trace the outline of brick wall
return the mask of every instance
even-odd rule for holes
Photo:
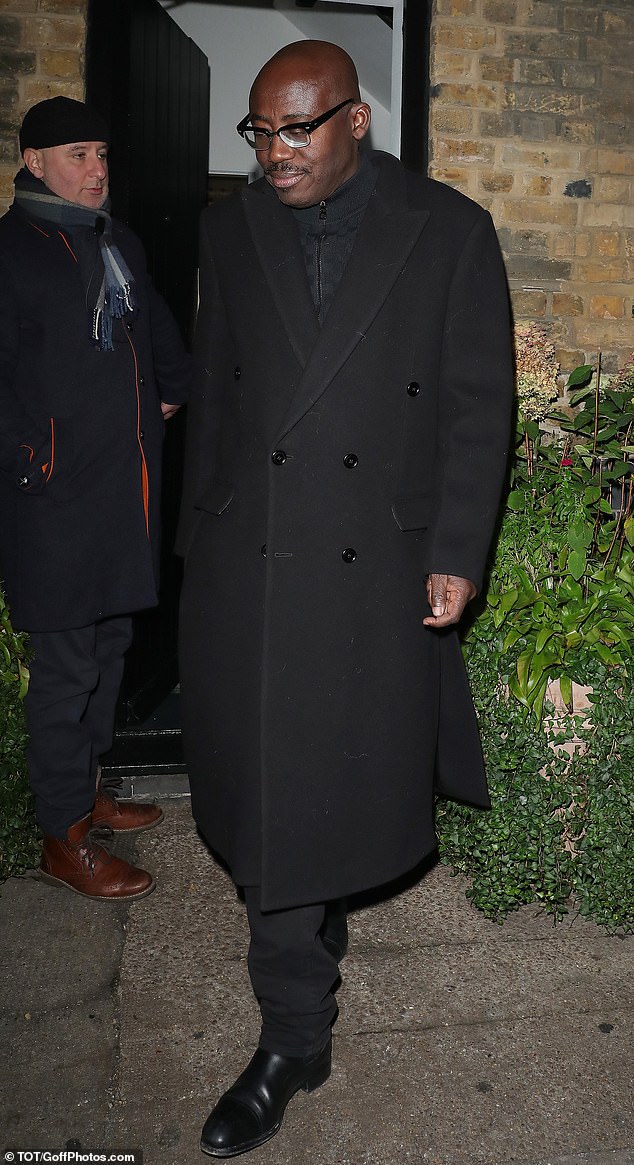
[[[24,111],[37,101],[48,97],[60,95],[84,99],[84,55],[86,28],[86,0],[0,0],[0,214],[6,209],[13,197],[12,181],[20,163],[17,133]]]
[[[539,319],[555,339],[562,368],[568,370],[582,362],[594,363],[600,346],[606,370],[614,370],[634,348],[633,308],[634,240],[634,84],[634,8],[631,0],[606,0],[602,3],[561,0],[436,0],[432,24],[431,173],[460,189],[491,210],[504,251],[516,318]]]

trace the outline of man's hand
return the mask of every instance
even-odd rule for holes
[[[164,420],[168,420],[170,418],[178,411],[181,406],[178,404],[169,404],[161,401],[161,408]]]
[[[427,595],[433,614],[423,620],[424,625],[437,628],[441,628],[458,623],[467,604],[476,594],[477,588],[470,580],[457,576],[442,574],[430,574],[426,582]]]

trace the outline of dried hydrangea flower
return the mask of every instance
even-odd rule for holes
[[[519,410],[525,421],[540,421],[548,414],[551,403],[559,396],[557,382],[559,371],[559,365],[555,358],[555,347],[542,328],[533,323],[522,323],[515,327],[516,382]]]

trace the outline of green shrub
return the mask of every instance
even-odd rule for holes
[[[39,861],[39,850],[32,797],[26,775],[26,734],[22,701],[28,687],[26,636],[13,631],[3,593],[0,588],[0,726],[0,847],[0,882],[33,866]]]
[[[492,805],[486,812],[445,800],[437,804],[437,821],[441,860],[472,879],[467,895],[487,917],[500,922],[520,905],[537,903],[558,919],[572,909],[611,930],[634,928],[634,890],[631,865],[631,839],[634,834],[634,691],[614,670],[598,664],[591,675],[595,689],[587,714],[571,715],[567,724],[531,717],[505,687],[504,656],[495,656],[490,645],[477,641],[466,646],[467,664],[479,718]],[[566,744],[572,749],[577,741],[572,757],[561,747]],[[516,662],[506,656],[509,673]]]
[[[606,387],[588,365],[574,371],[567,384],[576,412],[547,415],[554,381],[552,359],[545,336],[533,324],[522,331],[518,358],[519,417],[511,481],[485,603],[465,636],[464,651],[479,718],[492,801],[490,813],[441,802],[437,813],[441,859],[473,879],[469,897],[488,917],[500,920],[523,903],[538,902],[558,918],[570,907],[608,928],[634,929],[634,886],[628,852],[634,830],[634,696],[632,689],[634,646],[634,528],[632,468],[634,413],[634,364],[631,360]],[[557,680],[569,715],[555,717],[547,696],[549,682]],[[589,709],[575,716],[572,701],[574,682],[592,689]]]

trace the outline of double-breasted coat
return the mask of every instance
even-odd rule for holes
[[[329,899],[388,881],[413,866],[434,847],[433,788],[484,805],[487,794],[475,718],[456,634],[424,628],[426,574],[451,572],[480,584],[499,503],[508,445],[512,374],[507,285],[490,215],[451,188],[407,173],[390,155],[377,154],[378,178],[343,277],[322,327],[318,324],[293,215],[263,179],[202,215],[195,391],[191,402],[181,544],[186,560],[182,607],[181,677],[184,729],[195,817],[203,834],[229,865],[237,883],[261,885],[265,910]]]
[[[170,311],[149,281],[142,244],[131,231],[115,221],[112,234],[134,277],[138,308],[113,324],[113,351],[101,351],[91,337],[91,318],[102,275],[97,236],[91,227],[58,229],[54,223],[33,219],[16,205],[0,221],[0,578],[5,584],[14,626],[31,631],[55,631],[88,625],[104,618],[152,606],[157,602],[161,459],[164,425],[159,400],[180,404],[188,396],[191,366]]]

